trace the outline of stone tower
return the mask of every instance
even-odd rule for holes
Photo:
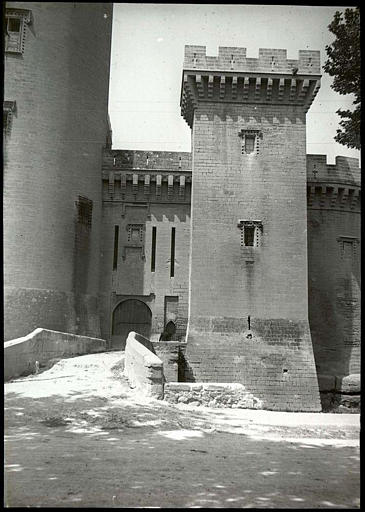
[[[262,400],[266,409],[317,411],[321,409],[308,317],[306,170],[306,114],[320,86],[320,56],[318,51],[300,51],[298,60],[288,60],[285,49],[259,49],[259,58],[246,58],[246,48],[220,47],[218,57],[206,56],[205,46],[186,46],[181,101],[182,115],[192,129],[192,155],[191,244],[189,290],[189,311],[186,358],[191,380],[243,383],[249,391]]]
[[[334,165],[327,164],[326,155],[307,155],[308,229],[309,289],[310,298],[309,307],[309,317],[315,357],[319,378],[320,391],[334,388],[334,379],[353,374],[360,374],[361,288],[360,258],[361,226],[360,222],[361,172],[358,159],[338,156]]]
[[[4,230],[5,340],[25,335],[35,328],[40,327],[96,336],[100,333],[97,299],[99,276],[101,209],[101,192],[100,173],[103,147],[106,139],[112,16],[112,4],[102,3],[8,2],[6,6],[5,69],[5,101]]]

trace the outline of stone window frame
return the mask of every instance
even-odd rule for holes
[[[26,9],[10,8],[6,8],[5,15],[5,36],[4,38],[5,46],[4,50],[6,54],[18,54],[22,55],[24,52],[26,29],[27,25],[31,23],[32,19],[32,14],[31,10]],[[20,28],[19,32],[9,31],[9,22],[14,19],[19,21]]]
[[[133,249],[137,248],[141,250],[141,260],[145,260],[146,256],[145,255],[145,225],[142,223],[132,223],[126,225],[127,237],[127,243],[124,244],[122,248],[122,258],[125,262],[126,258],[127,249],[129,248]],[[138,240],[133,242],[132,237],[132,229],[138,229],[139,233]]]
[[[240,229],[240,246],[244,248],[249,247],[257,248],[261,247],[262,243],[263,225],[261,220],[242,219],[238,221],[238,226]],[[245,245],[245,232],[244,234],[245,227],[254,227],[254,234],[253,245]]]
[[[256,129],[241,129],[238,135],[241,140],[241,154],[244,155],[258,155],[260,151],[261,141],[263,137],[262,133],[260,130]],[[246,150],[246,137],[252,137],[254,136],[255,138],[254,147],[254,151],[247,153]]]
[[[4,101],[3,104],[3,135],[6,137],[10,135],[12,126],[12,122],[13,114],[16,114],[16,102],[14,101]]]
[[[127,224],[126,228],[127,234],[127,240],[133,244],[132,236],[132,232],[133,230],[137,230],[139,231],[138,240],[133,243],[140,245],[139,244],[144,242],[144,224],[140,223],[134,223],[132,224]]]
[[[339,245],[341,259],[344,259],[345,253],[344,246],[345,248],[345,243],[351,243],[352,245],[352,262],[355,258],[357,253],[357,246],[358,246],[360,242],[359,238],[355,237],[347,236],[340,236],[336,238]]]

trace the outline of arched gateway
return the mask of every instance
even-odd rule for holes
[[[118,304],[113,313],[112,324],[112,342],[113,348],[124,348],[129,332],[134,331],[148,338],[150,337],[151,332],[152,314],[150,308],[142,301],[135,299],[128,299]]]

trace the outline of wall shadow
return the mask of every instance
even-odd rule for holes
[[[359,450],[349,446],[319,446],[315,444],[282,440],[256,439],[249,435],[207,431],[211,424],[201,411],[183,411],[154,404],[108,405],[102,397],[89,396],[82,398],[55,396],[36,399],[32,401],[13,392],[8,394],[6,401],[6,486],[5,493],[7,506],[37,506],[148,507],[281,508],[359,508]]]

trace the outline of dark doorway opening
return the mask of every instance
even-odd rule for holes
[[[142,301],[135,299],[129,299],[118,304],[113,313],[112,326],[112,344],[113,348],[117,348],[124,349],[127,337],[130,331],[134,331],[149,339],[151,334],[152,313],[149,307]]]
[[[173,321],[169,321],[166,325],[164,330],[159,339],[161,341],[170,341],[175,339],[176,330],[176,326],[174,322]]]

